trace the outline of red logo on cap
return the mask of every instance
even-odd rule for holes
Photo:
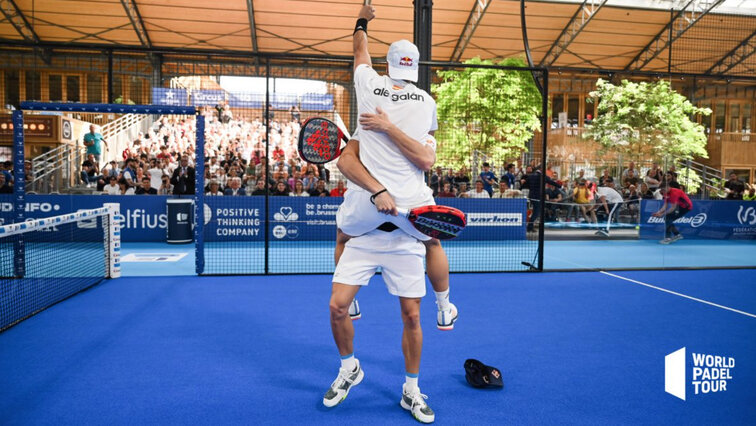
[[[410,68],[413,64],[413,62],[412,58],[405,56],[406,57],[401,57],[399,61],[399,65],[406,66],[410,66]]]

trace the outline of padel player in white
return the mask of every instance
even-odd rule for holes
[[[595,200],[596,203],[593,208],[596,209],[602,206],[607,214],[607,220],[605,229],[600,229],[595,235],[608,236],[610,231],[611,223],[617,209],[619,209],[624,201],[622,196],[614,187],[613,178],[609,177],[606,182],[606,186],[601,186],[597,188]]]
[[[363,381],[364,373],[353,350],[354,327],[348,313],[350,304],[362,285],[366,285],[380,267],[389,293],[399,297],[403,325],[402,348],[404,353],[406,378],[399,404],[421,422],[429,423],[436,419],[417,386],[422,345],[422,331],[419,320],[420,300],[425,294],[425,276],[423,266],[426,246],[419,239],[429,239],[415,230],[406,219],[396,217],[392,196],[402,208],[434,203],[430,191],[424,184],[422,172],[411,159],[425,158],[429,169],[435,160],[435,140],[427,133],[435,128],[435,103],[427,93],[401,81],[381,77],[372,70],[367,49],[367,24],[374,16],[374,9],[368,5],[362,7],[353,37],[355,54],[355,78],[359,111],[374,113],[367,117],[362,116],[358,131],[362,148],[359,152],[360,170],[345,173],[349,181],[345,199],[337,214],[337,227],[350,237],[338,259],[333,279],[330,307],[331,329],[342,360],[339,374],[322,399],[325,406],[332,407],[344,400],[352,387]],[[398,78],[416,77],[419,54],[411,43],[402,40],[391,46],[388,56],[399,55],[407,68],[415,71]],[[408,129],[406,133],[387,119],[392,115]],[[380,213],[378,209],[393,214]]]

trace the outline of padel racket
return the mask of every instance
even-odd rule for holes
[[[338,125],[328,119],[315,117],[305,121],[300,131],[298,139],[298,150],[301,157],[306,161],[316,164],[321,164],[329,162],[337,158],[341,153],[341,141],[348,142],[348,138]]]
[[[455,208],[439,205],[428,205],[409,210],[400,208],[397,208],[399,215],[407,218],[417,230],[425,235],[441,240],[445,240],[454,238],[462,232],[466,226],[466,217],[463,212]]]

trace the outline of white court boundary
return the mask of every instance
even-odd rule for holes
[[[697,298],[680,293],[660,287],[655,286],[650,284],[617,275],[606,271],[598,271],[602,274],[650,288],[667,293],[684,298],[733,312],[750,317],[756,318],[756,315],[750,313],[725,306],[705,300]]]

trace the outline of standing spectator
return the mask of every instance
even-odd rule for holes
[[[467,173],[466,167],[462,167],[457,173],[457,175],[454,181],[455,185],[459,188],[461,184],[465,183],[465,187],[468,187],[470,183],[470,177]],[[460,193],[464,192],[460,190]]]
[[[516,180],[515,171],[515,165],[511,163],[506,166],[506,173],[502,176],[502,180],[506,182],[508,189],[514,189]]]
[[[241,178],[237,177],[233,177],[228,179],[228,188],[225,188],[224,195],[229,196],[245,196],[246,194],[244,188],[241,188]]]
[[[294,122],[300,123],[301,115],[299,108],[295,105],[290,108],[291,120]]]
[[[498,180],[495,175],[490,169],[490,165],[487,161],[482,164],[483,171],[480,173],[479,177],[482,182],[484,186],[484,190],[489,194],[489,199],[493,192],[493,185],[497,184]]]
[[[96,132],[96,127],[93,123],[90,126],[90,132],[85,135],[83,139],[83,144],[87,147],[86,154],[94,154],[95,162],[99,165],[101,160],[102,152],[102,144],[104,143],[107,148],[108,146],[107,142],[103,138],[103,137],[100,133]]]
[[[333,197],[343,197],[346,190],[345,185],[343,180],[339,180],[337,183],[337,187],[332,189],[330,192],[330,196]]]
[[[316,185],[315,189],[311,191],[309,191],[310,195],[316,197],[327,197],[330,195],[328,191],[325,187],[325,181],[321,180],[319,180]]]
[[[528,223],[527,228],[528,231],[534,231],[534,222],[540,218],[542,208],[540,200],[541,192],[541,179],[544,179],[546,183],[552,185],[557,188],[561,188],[561,184],[542,174],[539,168],[535,167],[530,175],[528,175],[526,181],[528,192],[527,196],[530,200],[533,206],[533,210]]]
[[[10,184],[9,186],[7,179],[6,181],[6,175],[2,173],[0,173],[0,194],[9,194],[13,193],[13,188]]]
[[[742,200],[745,189],[745,183],[739,179],[736,173],[732,172],[729,175],[729,179],[724,185],[727,200]]]
[[[180,161],[180,167],[176,168],[171,179],[171,183],[174,188],[173,195],[192,195],[195,191],[195,171],[193,167],[189,166],[189,159],[187,155],[184,155]]]
[[[167,174],[163,165],[156,158],[150,159],[150,167],[147,171],[147,174],[151,180],[151,188],[159,188],[161,184],[162,177]]]
[[[439,165],[436,169],[436,173],[431,176],[429,185],[433,191],[433,196],[437,196],[441,189],[444,181],[444,178],[442,169]]]
[[[108,184],[103,187],[103,195],[121,195],[121,190],[116,176],[109,176],[108,180]]]
[[[484,184],[482,180],[476,180],[475,185],[475,189],[468,191],[466,198],[490,198],[488,191],[485,191]]]
[[[290,195],[288,196],[306,197],[311,195],[308,192],[304,190],[304,188],[303,184],[301,180],[297,180],[294,185],[294,190],[288,194]]]
[[[456,197],[451,187],[451,183],[445,182],[443,185],[442,190],[438,193],[437,197],[442,198],[452,198]]]
[[[136,185],[136,172],[134,169],[134,159],[126,159],[125,166],[122,175],[122,179],[126,181],[127,187],[133,189]]]
[[[151,178],[146,176],[142,178],[142,182],[141,186],[136,189],[135,194],[137,195],[141,195],[145,194],[150,195],[157,195],[157,190],[151,186]]]

